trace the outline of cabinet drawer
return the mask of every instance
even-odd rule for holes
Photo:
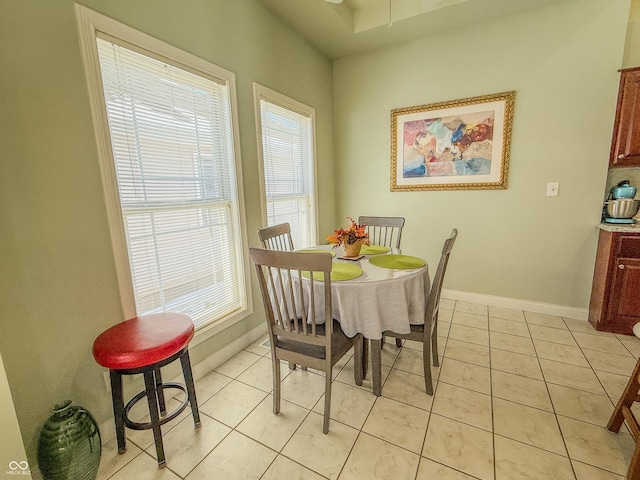
[[[617,257],[630,258],[640,258],[640,236],[636,235],[620,235],[618,242]]]

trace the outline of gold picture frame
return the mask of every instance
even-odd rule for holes
[[[391,191],[450,190],[490,190],[507,188],[508,172],[515,91],[499,93],[391,110]]]

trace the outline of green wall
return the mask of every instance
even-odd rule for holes
[[[0,0],[0,105],[0,244],[1,252],[0,347],[31,466],[35,466],[35,446],[39,428],[55,402],[68,398],[92,411],[100,423],[111,418],[110,397],[106,391],[101,370],[90,355],[94,338],[103,330],[124,319],[120,305],[89,102],[77,30],[73,0]],[[260,203],[252,85],[255,81],[316,108],[320,215],[320,229],[329,230],[334,223],[332,64],[269,13],[258,0],[108,0],[86,0],[82,4],[236,73],[240,136],[249,244],[258,245],[256,230],[262,225]],[[257,314],[192,349],[192,362],[199,362],[263,321],[261,301],[256,287],[252,303]]]
[[[461,231],[451,259],[444,287],[453,290],[581,308],[588,308],[597,237],[596,225],[600,219],[620,69],[630,0],[572,0],[517,16],[501,19],[334,62],[334,76],[338,217],[376,214],[406,216],[403,247],[436,263],[443,241],[453,226]],[[390,192],[390,110],[400,108],[512,90],[516,91],[508,190]],[[559,197],[546,197],[547,182],[560,182]]]

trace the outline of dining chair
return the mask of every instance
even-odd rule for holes
[[[400,334],[390,331],[385,331],[383,335],[399,339],[412,340],[423,343],[423,363],[426,394],[433,395],[433,386],[430,362],[430,357],[433,356],[433,365],[437,367],[439,363],[438,357],[437,336],[438,315],[440,296],[444,277],[450,255],[458,233],[457,229],[453,229],[449,237],[445,240],[441,254],[440,260],[428,294],[425,316],[425,323],[422,325],[410,325],[410,333],[406,334]]]
[[[276,224],[278,225],[269,226],[258,229],[258,235],[264,249],[283,251],[293,251],[294,249],[292,237],[289,223]],[[296,370],[296,364],[289,362],[289,366],[290,370]],[[306,370],[307,366],[301,365],[302,370]]]
[[[258,229],[258,235],[264,249],[283,251],[290,251],[294,250],[290,227],[289,223],[276,224],[278,225],[269,226]]]
[[[384,246],[399,249],[401,240],[402,231],[405,221],[404,217],[365,216],[358,217],[358,225],[366,225],[365,229],[369,234],[369,240],[371,244]],[[396,347],[402,347],[401,339],[396,338]],[[381,343],[385,343],[384,335]]]
[[[398,249],[400,246],[402,231],[405,221],[403,217],[364,216],[363,216],[358,217],[358,224],[364,226],[369,235],[369,240],[371,244],[385,246]]]
[[[325,396],[323,433],[328,433],[330,416],[332,373],[333,366],[353,347],[354,351],[354,380],[359,387],[363,382],[363,338],[360,333],[351,338],[346,336],[337,321],[332,319],[331,279],[332,259],[329,253],[305,253],[276,251],[251,247],[249,252],[256,269],[265,311],[271,350],[273,378],[273,413],[278,414],[280,410],[281,384],[280,361],[303,365],[325,372]]]

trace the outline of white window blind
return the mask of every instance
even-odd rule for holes
[[[260,97],[259,105],[263,164],[263,177],[266,208],[267,226],[288,222],[291,227],[292,239],[296,249],[316,244],[315,225],[316,221],[314,188],[315,184],[314,151],[312,112],[296,111],[269,98]]]
[[[197,327],[208,325],[242,308],[246,304],[239,208],[236,187],[235,162],[229,88],[224,81],[192,72],[98,37],[97,45],[113,155],[137,314],[172,311],[189,315]]]

